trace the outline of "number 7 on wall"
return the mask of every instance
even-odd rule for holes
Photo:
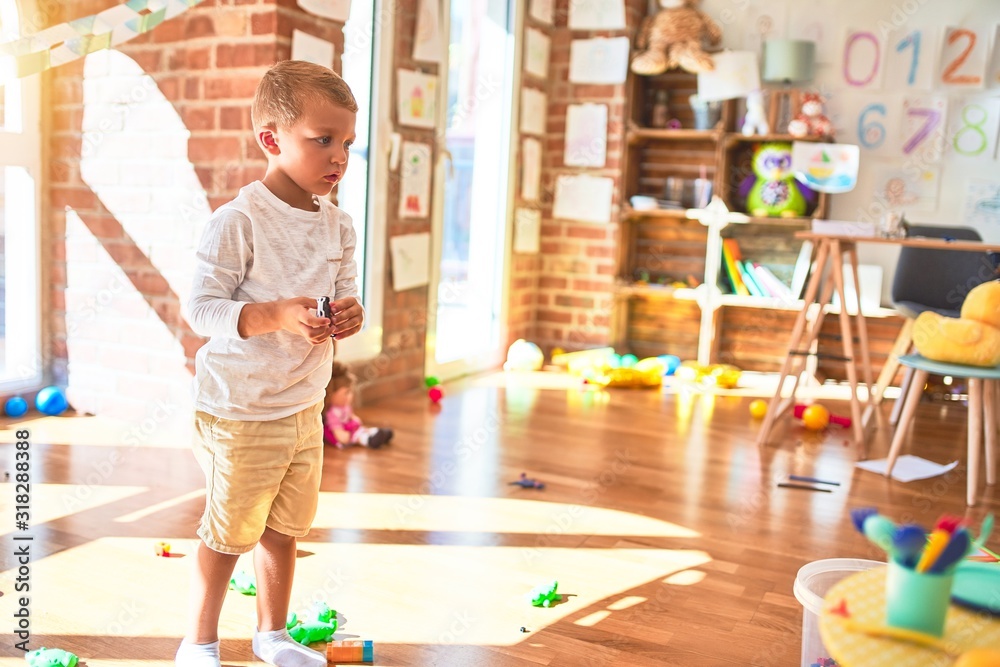
[[[943,129],[947,106],[947,100],[943,97],[934,97],[929,99],[915,98],[904,99],[903,142],[902,150],[904,154],[909,155],[919,148],[930,139],[941,139],[943,135]],[[941,151],[940,142],[934,142],[931,147]]]

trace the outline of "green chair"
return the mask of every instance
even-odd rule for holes
[[[967,505],[975,505],[979,478],[980,454],[985,439],[986,481],[991,486],[996,480],[997,403],[1000,398],[1000,367],[987,368],[932,361],[918,354],[899,356],[899,363],[913,370],[913,377],[906,396],[899,399],[904,401],[902,414],[896,428],[888,456],[886,476],[890,476],[901,449],[906,430],[912,419],[922,396],[927,377],[930,373],[968,380],[968,397]]]

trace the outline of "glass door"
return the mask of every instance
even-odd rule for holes
[[[443,66],[441,87],[444,129],[439,135],[433,232],[433,256],[428,329],[427,372],[445,379],[497,366],[503,361],[504,290],[507,258],[506,227],[510,205],[511,137],[514,66],[514,0],[452,0],[446,3],[444,30],[448,36],[447,63]]]

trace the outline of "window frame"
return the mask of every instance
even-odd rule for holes
[[[13,81],[19,87],[21,126],[13,131],[7,129],[6,122],[9,111],[5,103],[5,125],[0,128],[0,167],[23,167],[33,179],[34,189],[29,205],[35,210],[33,229],[21,230],[19,247],[4,247],[7,279],[4,289],[9,291],[14,284],[9,258],[16,258],[17,278],[15,306],[23,312],[11,314],[11,300],[4,294],[7,325],[4,339],[9,338],[10,325],[13,320],[17,326],[28,327],[28,332],[20,337],[25,343],[25,349],[13,351],[5,348],[4,371],[0,378],[0,395],[36,389],[42,386],[45,375],[45,356],[42,343],[43,324],[42,317],[42,225],[44,210],[42,193],[44,178],[42,152],[41,76],[36,74]],[[26,34],[26,17],[31,15],[36,6],[33,0],[0,0],[12,6],[17,15],[18,32],[22,35]],[[5,199],[5,209],[11,210],[9,200]],[[9,230],[13,221],[8,221],[6,225]]]
[[[391,115],[392,88],[394,60],[394,37],[395,20],[391,2],[377,0],[374,7],[372,69],[375,82],[371,95],[371,128],[368,152],[368,189],[367,216],[365,232],[364,292],[361,296],[366,313],[364,329],[357,334],[337,343],[337,359],[346,362],[370,361],[383,352],[383,335],[387,221],[389,211],[385,189],[390,180],[389,153],[383,148],[391,145],[393,130]]]

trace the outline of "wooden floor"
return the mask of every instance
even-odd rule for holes
[[[327,451],[319,512],[311,535],[301,541],[292,607],[304,610],[314,598],[329,602],[346,622],[339,635],[376,641],[376,665],[449,666],[791,666],[799,663],[802,608],[791,593],[796,571],[811,560],[838,557],[883,558],[850,525],[848,511],[855,506],[873,505],[897,520],[930,524],[944,511],[978,520],[1000,505],[995,489],[984,489],[980,506],[965,510],[965,407],[961,404],[922,404],[913,433],[921,456],[941,462],[962,460],[958,470],[943,477],[903,485],[853,467],[857,458],[886,455],[890,401],[869,432],[870,452],[858,453],[838,428],[817,436],[792,423],[779,424],[772,443],[762,452],[753,444],[757,424],[748,417],[748,397],[649,391],[597,391],[499,374],[447,385],[447,395],[437,410],[418,391],[361,410],[367,423],[394,427],[397,437],[388,449]],[[124,448],[121,429],[83,417],[20,422],[32,431],[31,647],[56,646],[78,653],[87,667],[168,665],[185,628],[187,590],[196,523],[203,506],[202,477],[185,442]],[[3,532],[0,666],[24,665],[8,632],[15,607],[12,484],[2,484]],[[221,626],[223,665],[252,665],[253,599],[230,592]],[[843,484],[830,494],[776,488],[791,473],[819,476]],[[551,609],[534,608],[524,600],[532,586],[556,578],[565,601]],[[2,469],[14,471],[11,425],[0,431]],[[543,491],[508,485],[523,472],[546,483]],[[180,558],[156,558],[153,545],[168,540]]]

